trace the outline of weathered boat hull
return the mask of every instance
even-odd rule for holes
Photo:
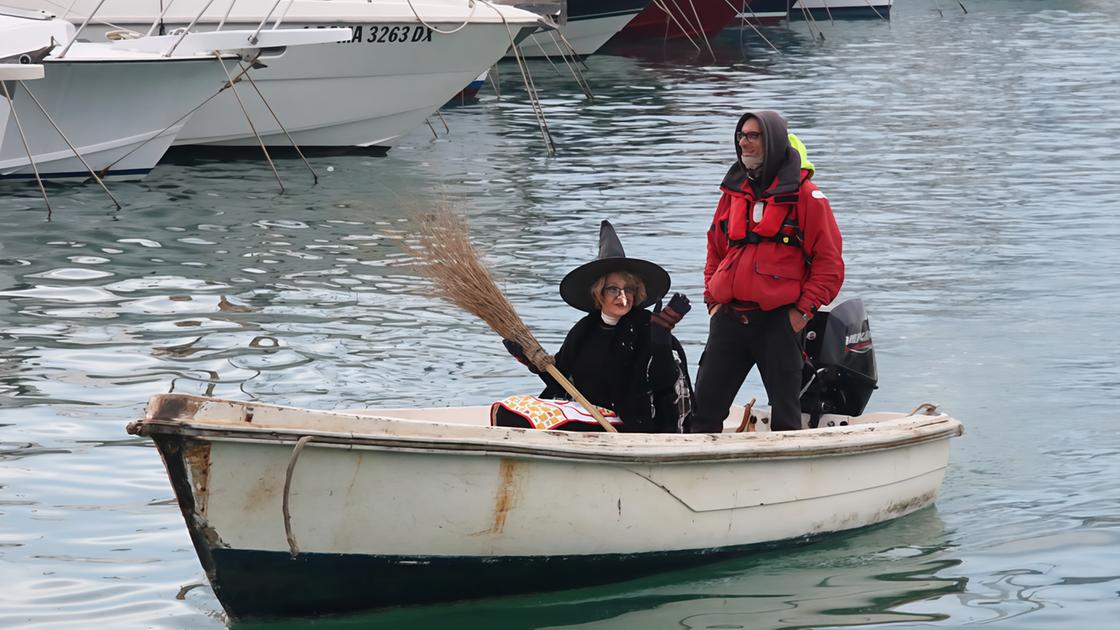
[[[841,427],[788,434],[738,434],[681,436],[570,434],[420,422],[317,412],[295,410],[176,396],[154,398],[147,418],[129,429],[155,438],[202,563],[220,601],[233,618],[309,615],[565,588],[618,580],[736,555],[748,549],[876,524],[923,508],[934,502],[948,458],[948,438],[960,433],[960,424],[946,416],[914,417],[872,428]],[[291,533],[285,527],[285,493]],[[303,435],[305,448],[293,448]]]

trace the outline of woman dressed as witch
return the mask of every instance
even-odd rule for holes
[[[570,306],[588,313],[571,328],[555,358],[557,368],[621,432],[680,433],[691,412],[693,398],[683,348],[670,331],[691,307],[686,296],[676,293],[663,311],[660,302],[671,286],[668,272],[652,262],[627,257],[610,222],[601,222],[599,258],[570,271],[560,284],[560,295]],[[519,345],[506,339],[505,344],[510,353],[542,378],[546,386],[540,396],[513,396],[493,405],[492,420],[495,425],[526,428],[598,431],[603,429],[582,407],[568,399],[568,394],[552,377],[533,368]],[[657,304],[652,314],[646,307]]]

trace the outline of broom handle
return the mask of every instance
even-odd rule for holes
[[[547,364],[546,370],[565,390],[590,413],[607,432],[618,432],[602,415],[597,407],[591,404],[562,373],[558,370],[554,364]]]

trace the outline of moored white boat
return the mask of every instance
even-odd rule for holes
[[[919,510],[935,501],[948,461],[949,439],[962,433],[962,424],[944,414],[915,415],[879,413],[824,419],[844,426],[780,433],[727,433],[716,435],[619,434],[524,430],[488,426],[489,407],[327,412],[173,394],[154,396],[144,418],[128,425],[129,433],[151,437],[158,446],[197,553],[217,596],[232,619],[318,614],[591,585],[716,560],[753,548],[876,524]]]
[[[513,38],[517,41],[539,25],[539,15],[482,1],[454,0],[296,0],[277,4],[275,0],[238,0],[212,3],[195,26],[197,30],[256,28],[263,21],[271,22],[282,16],[282,28],[348,27],[352,33],[342,41],[309,48],[272,51],[261,56],[264,67],[254,72],[254,78],[282,124],[301,147],[388,147],[416,127],[483,71],[503,56]],[[172,4],[149,0],[107,0],[98,13],[97,30],[102,33],[123,27],[144,33],[166,7],[162,23],[165,30],[187,25],[206,6],[206,0],[180,0]],[[175,144],[250,146],[257,144],[233,95],[223,94],[196,113],[181,132]],[[260,99],[246,99],[250,115],[266,145],[290,146],[290,141]],[[50,3],[72,21],[80,21],[100,0],[69,0]],[[30,0],[12,0],[25,5],[36,4]]]
[[[153,168],[189,119],[190,110],[218,92],[227,81],[226,71],[236,73],[243,54],[259,47],[288,46],[327,41],[346,31],[296,31],[281,29],[259,34],[254,45],[248,41],[252,31],[142,37],[93,43],[73,40],[77,30],[72,24],[45,14],[6,10],[0,11],[0,59],[40,61],[45,75],[31,87],[13,83],[9,89],[11,101],[4,99],[0,148],[0,177],[29,178],[38,175],[48,178],[86,178],[90,169],[115,178],[140,178]]]
[[[520,46],[521,54],[527,57],[554,57],[575,54],[580,57],[592,55],[650,4],[650,0],[561,0],[567,4],[559,18],[557,30],[543,29],[530,35]],[[504,4],[535,6],[540,3],[531,0],[500,0]],[[508,52],[505,58],[512,58],[514,53]]]

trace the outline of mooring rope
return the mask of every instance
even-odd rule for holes
[[[511,46],[525,85],[532,109],[538,121],[539,127],[549,155],[555,156],[555,145],[539,100],[539,95],[523,57],[513,35],[506,16],[485,0],[477,0],[491,7],[499,15],[506,30]]]
[[[773,50],[780,53],[780,51],[760,30],[757,26],[747,19],[744,11],[738,10],[735,7],[729,0],[724,0],[731,9],[738,11],[738,15],[742,16],[741,21],[751,27],[758,36]],[[749,0],[744,0],[745,8],[749,10],[751,15],[756,21],[758,20],[757,15],[752,8],[750,8]]]
[[[687,0],[691,8],[696,21],[697,29],[699,35],[703,40],[709,51],[714,61],[716,56],[707,35],[704,31],[704,26],[699,16],[699,14],[696,8],[694,0]]]
[[[291,525],[290,502],[290,490],[294,469],[301,453],[306,444],[312,440],[313,436],[306,435],[299,438],[291,454],[287,467],[283,492],[282,507],[286,537],[289,547],[290,556],[294,559],[299,555],[299,548]]]
[[[668,7],[664,0],[653,0],[653,5],[664,12],[669,19],[666,22],[666,29],[665,36],[667,39],[669,24],[670,19],[681,31],[683,36],[700,52],[701,48],[688,33],[687,30]]]
[[[104,175],[110,168],[131,155],[152,140],[161,136],[168,132],[168,130],[192,115],[222,93],[226,89],[232,87],[232,83],[224,85],[195,107],[175,120],[162,130],[145,140],[102,170],[100,174]],[[240,81],[243,75],[248,72],[248,67],[240,72],[233,78],[233,82]],[[250,67],[259,55],[259,49],[257,53],[249,63]]]
[[[916,414],[920,411],[925,410],[926,415],[934,415],[936,412],[937,414],[938,404],[926,402],[919,405],[906,416],[912,416]]]
[[[413,4],[413,0],[406,0],[409,7],[416,18],[423,26],[441,34],[452,34],[461,30],[471,23],[477,8],[477,4],[476,0],[467,0],[470,8],[470,12],[464,22],[454,29],[448,30],[442,30],[430,24],[423,19],[417,11]],[[505,18],[503,14],[503,22]]]
[[[881,20],[886,21],[886,18],[881,14],[870,0],[864,0],[867,5]],[[831,14],[830,17],[831,20]]]
[[[82,163],[104,192],[111,199],[118,209],[122,209],[122,205],[108,189],[104,183],[61,129],[33,93],[22,80],[16,83],[22,87],[51,125],[69,147],[77,159]],[[14,112],[14,103],[11,110]]]
[[[273,161],[261,136],[257,130],[245,105],[238,92],[228,69],[225,65],[219,51],[215,51],[214,55],[227,77],[231,90],[244,114],[252,132],[257,139],[267,161],[281,189],[281,193],[285,192],[284,186]]]
[[[17,112],[16,111],[14,100],[9,91],[6,81],[0,81],[0,85],[3,89],[5,96],[9,102],[10,109],[26,153],[35,178],[43,198],[48,210],[48,221],[52,218],[53,211],[40,174],[32,154],[23,128]]]
[[[249,70],[251,68],[245,68],[244,76],[248,79],[250,84],[253,88],[267,109],[298,155],[312,175],[314,184],[318,184],[318,177],[311,165],[296,142],[292,137],[255,82]]]

